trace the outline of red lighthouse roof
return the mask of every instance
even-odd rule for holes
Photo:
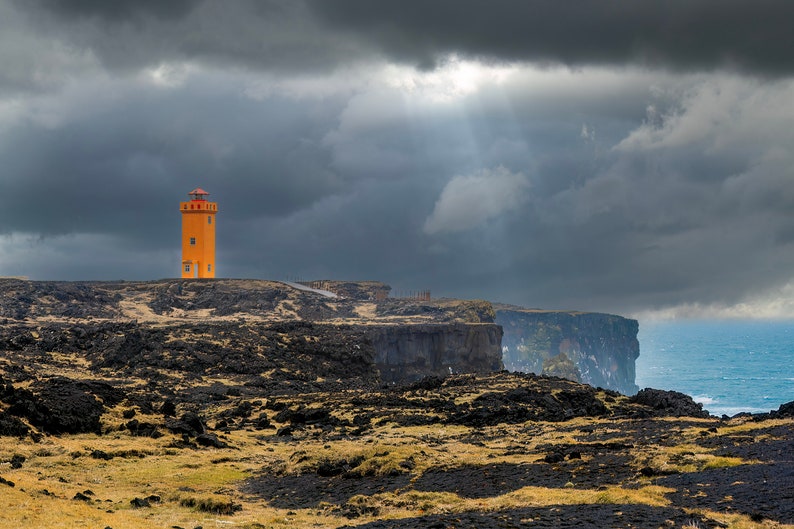
[[[196,188],[188,193],[189,195],[193,197],[193,200],[205,200],[205,197],[209,195],[209,193],[204,190],[200,188]]]

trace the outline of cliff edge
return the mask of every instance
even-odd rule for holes
[[[234,373],[259,376],[274,383],[289,379],[294,386],[340,381],[341,386],[410,382],[426,377],[457,373],[484,373],[502,369],[501,329],[493,323],[493,308],[488,302],[456,300],[422,301],[382,298],[389,286],[375,282],[324,282],[320,285],[337,292],[296,284],[259,280],[214,280],[174,279],[144,282],[44,282],[0,279],[0,322],[0,350],[29,357],[50,354],[80,354],[95,369],[121,369],[135,375],[176,384],[184,372],[202,376]]]
[[[607,388],[629,395],[636,393],[639,389],[635,383],[635,362],[639,355],[638,324],[636,320],[608,314],[558,311],[543,311],[496,305],[496,315],[495,322],[504,328],[502,344],[504,365],[508,370],[540,374],[558,375],[594,386]]]

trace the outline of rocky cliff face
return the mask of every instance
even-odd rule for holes
[[[236,375],[252,378],[248,383],[268,386],[289,379],[292,386],[300,382],[305,390],[316,384],[337,384],[341,387],[416,380],[424,376],[501,370],[501,329],[492,323],[493,310],[488,302],[452,300],[416,302],[412,300],[381,300],[389,285],[374,282],[350,283],[326,281],[314,286],[338,290],[338,297],[330,297],[270,280],[213,280],[168,280],[145,282],[48,282],[0,280],[0,354],[20,359],[70,354],[68,362],[83,361],[96,370],[115,370],[171,386],[186,374],[198,377]]]
[[[429,375],[442,377],[455,373],[485,373],[502,369],[501,330],[498,325],[453,323],[451,324],[429,324],[405,326],[386,326],[373,329],[370,334],[375,352],[375,365],[380,373],[381,380],[389,383],[414,381]]]
[[[526,310],[496,309],[496,322],[505,329],[502,344],[505,367],[510,370],[541,374],[545,370],[549,374],[567,358],[577,367],[580,381],[594,386],[612,389],[625,394],[635,394],[638,389],[635,383],[635,362],[639,354],[638,321],[608,314]]]
[[[557,375],[628,393],[634,393],[634,361],[638,355],[637,322],[611,315],[527,310],[497,305],[498,315],[489,301],[443,299],[419,300],[383,298],[389,286],[374,282],[349,283],[325,281],[317,285],[337,292],[337,298],[295,288],[289,284],[258,280],[169,280],[146,282],[48,282],[0,280],[0,321],[6,325],[0,335],[0,350],[33,350],[58,353],[90,353],[90,362],[99,362],[96,347],[109,346],[100,356],[121,359],[122,364],[155,370],[169,369],[174,362],[183,369],[207,375],[220,365],[247,366],[243,370],[277,379],[284,370],[300,371],[303,380],[332,380],[355,377],[373,381],[379,372],[383,382],[411,381],[428,375],[443,376],[452,373],[485,372],[502,369]]]

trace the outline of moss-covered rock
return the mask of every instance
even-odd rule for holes
[[[543,361],[542,375],[555,376],[577,382],[581,382],[581,374],[579,370],[573,362],[568,357],[564,352]]]

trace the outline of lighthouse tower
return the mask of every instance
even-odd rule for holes
[[[217,211],[217,203],[207,201],[208,193],[199,187],[188,193],[191,198],[190,202],[180,202],[180,210],[182,214],[182,278],[215,278],[215,218]]]

